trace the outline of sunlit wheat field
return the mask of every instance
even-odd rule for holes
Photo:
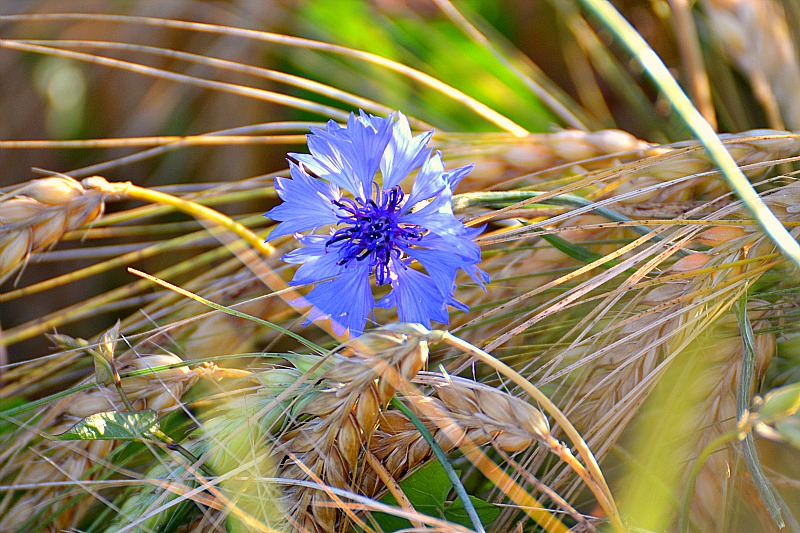
[[[792,0],[544,1],[510,0],[211,0],[137,1],[19,0],[0,3],[0,532],[548,532],[800,532],[800,186],[796,178],[800,141],[800,4]]]

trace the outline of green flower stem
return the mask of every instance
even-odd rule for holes
[[[505,207],[530,200],[549,193],[538,191],[487,191],[485,192],[467,193],[454,196],[453,201],[453,209],[457,210],[472,206]],[[547,197],[540,203],[550,205],[580,207],[588,207],[594,205],[593,201],[577,196],[564,194],[552,197]],[[593,212],[613,222],[631,223],[635,220],[602,206],[592,208]],[[626,224],[626,227],[638,234],[644,236],[649,235],[652,231],[645,226]],[[677,253],[681,256],[690,255],[686,250],[680,249]],[[656,235],[652,238],[657,241],[663,240],[662,236]]]
[[[735,312],[737,316],[743,344],[743,357],[737,393],[737,423],[742,426],[749,415],[749,406],[750,392],[753,380],[755,361],[755,341],[753,329],[747,313],[747,295],[746,291],[735,305]],[[762,500],[776,524],[782,529],[786,525],[781,512],[781,507],[787,507],[765,474],[759,460],[752,432],[748,431],[742,440],[742,454],[747,468]]]
[[[754,217],[757,222],[776,244],[796,265],[800,268],[800,246],[762,200],[722,143],[713,129],[691,102],[662,61],[647,43],[613,6],[608,0],[581,0],[582,4],[599,18],[607,29],[612,32],[640,63],[675,109],[677,114],[686,124],[707,150],[711,158],[720,170],[728,183]]]

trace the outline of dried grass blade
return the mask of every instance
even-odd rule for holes
[[[387,115],[396,110],[374,101],[310,79],[286,73],[229,60],[222,59],[159,47],[109,41],[42,40],[25,40],[19,39],[15,41],[35,45],[80,48],[95,48],[141,52],[156,56],[172,58],[234,72],[247,74],[260,78],[270,80],[312,92],[331,99],[339,101],[354,109],[362,109],[373,114]],[[412,119],[411,124],[415,129],[427,130],[434,129],[432,125],[417,119]],[[304,138],[294,143],[305,143]]]
[[[243,319],[249,320],[275,330],[294,339],[318,353],[325,353],[324,349],[312,342],[307,340],[302,336],[273,323],[259,318],[213,302],[193,293],[156,277],[137,270],[133,268],[127,268],[131,273],[200,303],[221,312]]]
[[[48,46],[35,45],[7,39],[0,39],[0,48],[4,48],[37,53],[76,60],[126,70],[140,74],[187,84],[207,89],[221,91],[284,105],[290,107],[315,113],[321,116],[335,117],[341,120],[346,120],[348,113],[336,108],[316,103],[312,101],[275,92],[236,84],[214,81],[143,65],[136,63],[80,52],[70,51]]]

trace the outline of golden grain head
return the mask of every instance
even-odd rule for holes
[[[126,365],[126,370],[131,371],[150,369],[159,369],[156,374],[159,379],[166,380],[182,379],[191,372],[187,366],[182,364],[183,360],[176,356],[167,354],[161,355],[151,355],[132,359]],[[158,367],[165,367],[171,365],[182,365],[171,368],[161,369]]]
[[[716,226],[700,233],[695,239],[698,243],[710,246],[717,246],[737,238],[745,236],[746,232],[743,228],[732,226]]]
[[[104,198],[99,190],[84,188],[79,182],[67,177],[56,176],[31,181],[12,191],[0,198],[0,271],[0,283],[8,278],[23,265],[31,253],[44,250],[58,242],[66,232],[77,229],[99,217],[104,210]]]
[[[79,418],[84,418],[97,413],[108,411],[115,409],[115,405],[104,395],[99,392],[93,391],[91,393],[85,394],[77,394],[68,404],[65,414]]]

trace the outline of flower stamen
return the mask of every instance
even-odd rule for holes
[[[401,212],[400,206],[404,198],[404,193],[400,187],[396,186],[387,191],[381,191],[375,183],[376,199],[342,198],[331,202],[347,214],[338,214],[339,222],[348,226],[336,231],[324,246],[338,248],[339,258],[338,265],[345,265],[353,260],[362,261],[369,259],[370,270],[374,270],[377,285],[384,285],[389,277],[389,263],[392,258],[400,260],[404,257],[403,249],[421,240],[425,233],[424,229],[417,225],[398,222]]]

